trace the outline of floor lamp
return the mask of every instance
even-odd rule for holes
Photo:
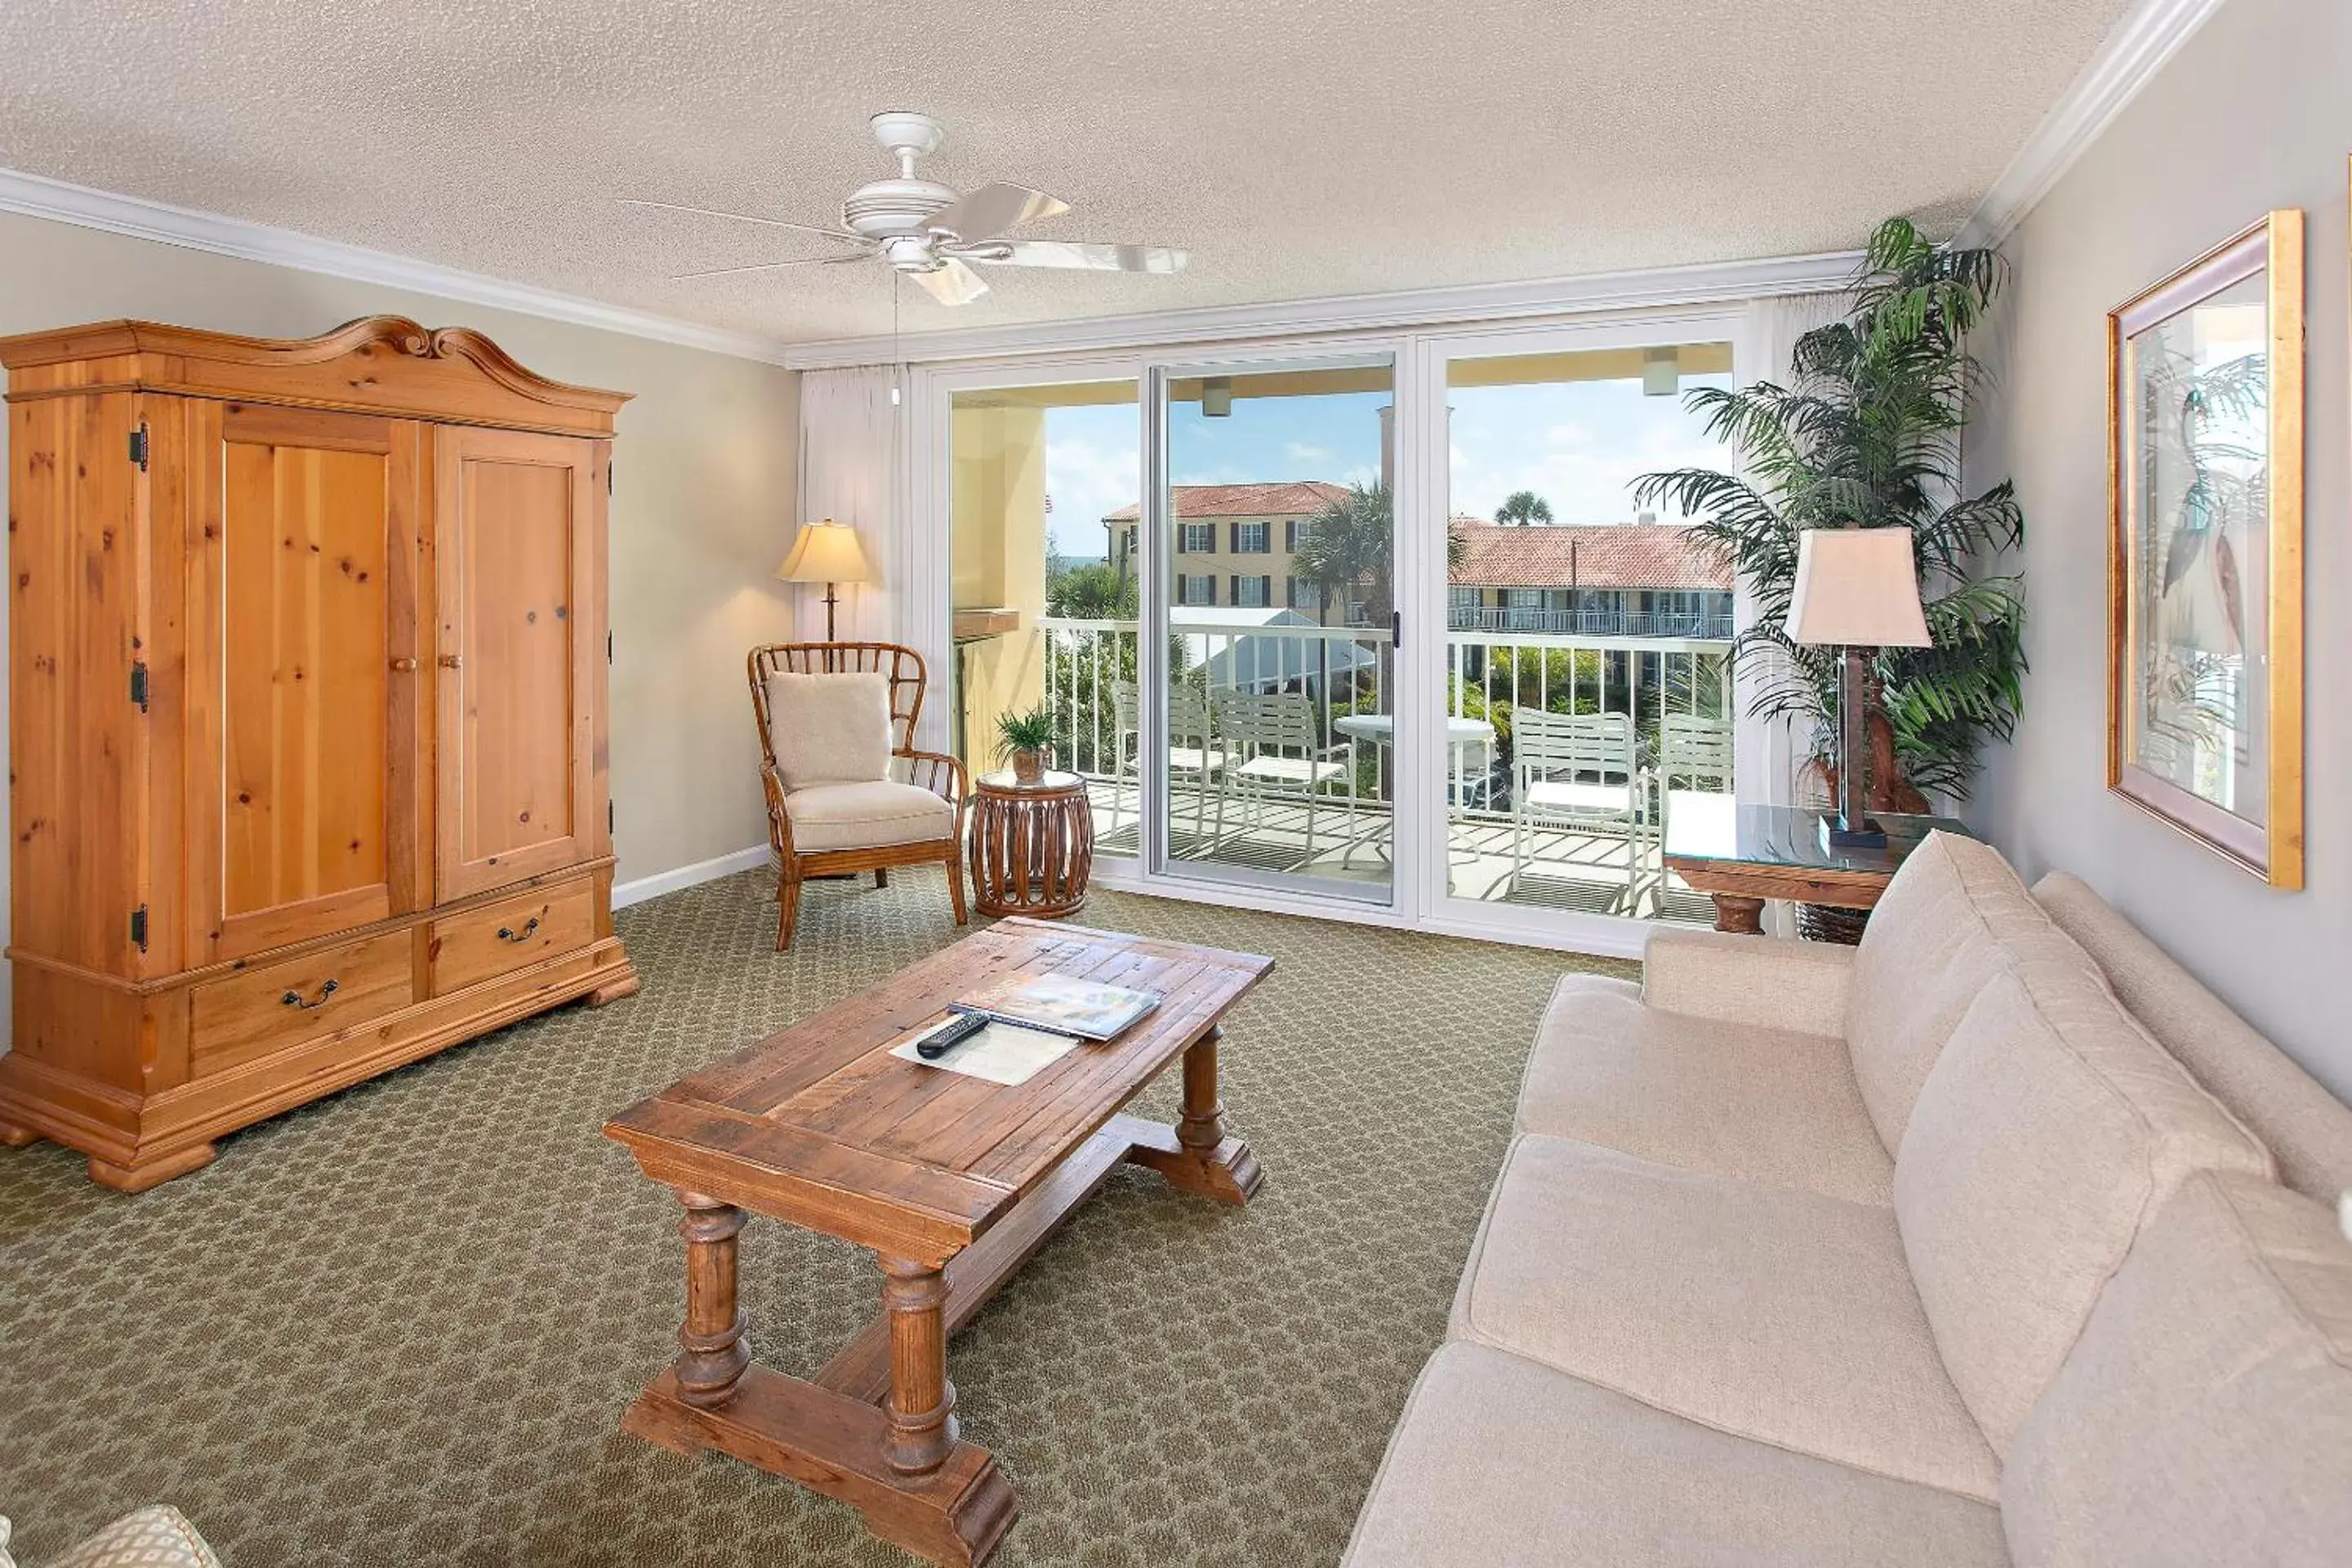
[[[1822,844],[1831,850],[1885,848],[1887,841],[1884,828],[1867,816],[1864,775],[1867,761],[1865,649],[1879,647],[1933,646],[1922,611],[1909,528],[1820,528],[1801,531],[1797,572],[1786,632],[1790,641],[1801,646],[1834,646],[1843,648],[1838,701],[1841,735],[1839,764],[1840,809],[1822,820]]]
[[[835,584],[870,582],[873,576],[854,526],[839,524],[828,517],[819,522],[803,524],[788,556],[774,573],[777,579],[796,583],[824,583],[827,642],[835,641]]]

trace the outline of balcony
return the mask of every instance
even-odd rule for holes
[[[1462,628],[1448,632],[1447,837],[1451,893],[1460,899],[1706,923],[1709,904],[1664,869],[1658,849],[1669,763],[1675,789],[1729,789],[1729,638],[1726,637]],[[1344,882],[1386,883],[1392,871],[1393,656],[1385,630],[1297,625],[1183,609],[1171,623],[1171,645],[1193,734],[1171,733],[1170,849],[1171,862],[1206,862]],[[1057,763],[1089,780],[1101,856],[1139,853],[1139,710],[1136,667],[1137,621],[1048,618],[1041,623],[1047,649],[1045,706],[1055,722]],[[1514,765],[1513,719],[1522,708],[1557,715],[1625,714],[1633,745],[1633,804],[1617,821],[1589,826],[1514,800],[1518,782],[1533,776]],[[1248,790],[1235,773],[1255,746],[1224,731],[1222,697],[1276,693],[1301,698],[1311,717],[1311,742],[1286,754],[1320,763],[1311,798],[1303,785],[1276,795]],[[1713,777],[1694,779],[1686,753],[1663,754],[1670,727],[1676,739],[1718,737],[1722,758]],[[1624,615],[1605,617],[1614,625],[1714,619]]]

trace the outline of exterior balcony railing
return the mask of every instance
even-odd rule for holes
[[[1666,877],[1657,858],[1657,814],[1664,796],[1659,735],[1670,713],[1721,729],[1727,757],[1731,707],[1729,626],[1718,637],[1456,629],[1446,637],[1446,807],[1455,895],[1686,918],[1701,903]],[[1170,626],[1169,676],[1185,690],[1171,706],[1169,821],[1173,856],[1328,874],[1385,874],[1392,805],[1395,658],[1387,629],[1222,620],[1188,609]],[[1094,784],[1102,853],[1138,853],[1142,702],[1137,681],[1138,621],[1045,617],[1045,704],[1055,725],[1057,763]],[[1521,707],[1558,713],[1627,713],[1635,731],[1642,823],[1629,831],[1578,832],[1550,821],[1533,830],[1513,801],[1511,717]],[[1248,748],[1220,731],[1221,695],[1293,693],[1307,701],[1318,752],[1340,763],[1315,789],[1320,825],[1305,824],[1303,810],[1226,814],[1227,831],[1213,829],[1227,770]],[[1719,617],[1625,616],[1612,625],[1715,623]],[[1208,734],[1179,734],[1173,720],[1180,707]],[[1727,763],[1720,778],[1696,786],[1731,789]],[[1335,836],[1328,820],[1344,812],[1345,832]]]
[[[1696,611],[1637,611],[1609,609],[1564,610],[1493,606],[1454,605],[1449,609],[1449,626],[1454,631],[1492,631],[1606,637],[1654,637],[1728,639],[1733,636],[1732,617],[1727,614]]]

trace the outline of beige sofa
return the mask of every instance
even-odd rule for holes
[[[1448,1336],[1417,1382],[1356,1527],[1349,1568],[1541,1565],[2311,1564],[2352,1563],[2352,1255],[2331,1205],[2352,1183],[2352,1115],[2074,879],[2053,876],[2030,893],[1992,849],[1937,835],[1906,863],[1856,950],[1677,931],[1653,940],[1642,984],[1577,974],[1561,982],[1526,1073],[1515,1137],[1465,1272]]]

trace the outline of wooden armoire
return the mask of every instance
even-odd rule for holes
[[[94,1180],[133,1192],[205,1165],[220,1135],[564,1001],[627,996],[637,981],[613,928],[607,767],[606,510],[613,419],[625,397],[534,376],[478,333],[373,317],[309,341],[259,341],[124,321],[0,340],[7,379],[13,1050],[0,1057],[0,1144],[49,1138],[87,1153]]]

